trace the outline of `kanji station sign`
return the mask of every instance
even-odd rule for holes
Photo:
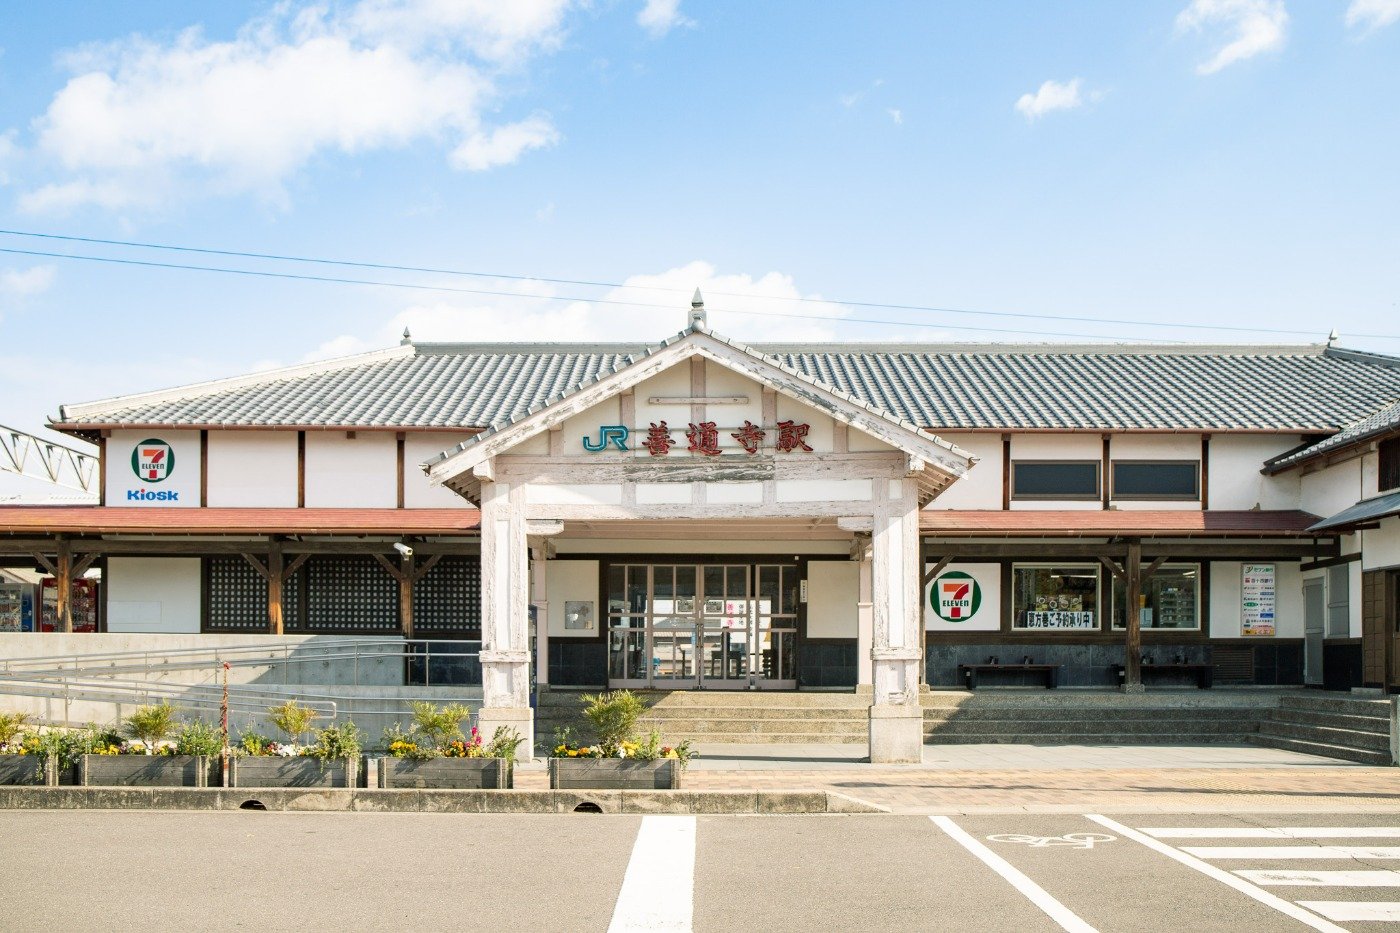
[[[722,428],[712,421],[688,424],[684,429],[671,427],[663,420],[635,430],[640,438],[635,447],[629,446],[634,430],[622,425],[602,425],[596,437],[583,437],[582,442],[585,451],[600,452],[612,449],[621,451],[644,450],[651,456],[666,456],[678,447],[695,456],[717,456],[728,452],[755,455],[768,450],[784,454],[815,451],[806,441],[811,425],[790,420],[780,421],[771,428],[757,425],[746,419],[741,427]]]

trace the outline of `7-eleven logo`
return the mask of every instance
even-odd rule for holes
[[[958,571],[949,571],[936,579],[931,590],[930,598],[931,606],[939,617],[950,622],[962,622],[971,619],[981,606],[981,591],[977,581],[969,574]]]
[[[174,450],[168,443],[158,439],[149,439],[141,442],[134,448],[131,459],[132,467],[136,476],[144,482],[155,483],[163,481],[172,473],[174,465]]]

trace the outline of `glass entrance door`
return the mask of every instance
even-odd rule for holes
[[[616,564],[609,567],[607,577],[609,684],[614,687],[649,687],[659,689],[693,689],[795,688],[799,579],[796,564],[715,564]]]

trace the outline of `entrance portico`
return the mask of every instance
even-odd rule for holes
[[[970,467],[972,457],[918,428],[708,331],[701,316],[685,332],[615,370],[478,435],[427,465],[428,475],[481,506],[483,729],[510,724],[533,744],[529,691],[530,668],[531,546],[534,542],[537,599],[553,540],[594,537],[622,526],[695,542],[694,552],[704,555],[706,540],[792,542],[790,558],[814,537],[839,542],[859,563],[870,623],[857,651],[871,665],[870,749],[872,761],[919,761],[922,742],[918,676],[922,662],[919,509]],[[657,555],[621,564],[621,580],[598,581],[604,607],[597,620],[608,629],[610,681],[624,685],[688,687],[795,687],[795,648],[801,584],[791,560],[753,556],[734,560],[718,555],[676,561]]]

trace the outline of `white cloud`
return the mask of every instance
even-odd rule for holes
[[[1081,92],[1081,78],[1075,78],[1067,82],[1045,81],[1036,92],[1023,94],[1014,104],[1016,111],[1032,121],[1054,111],[1074,109],[1081,107],[1084,102]]]
[[[888,108],[887,112],[894,124],[901,125],[903,121],[902,111],[894,108]]]
[[[495,76],[523,65],[533,53],[558,45],[570,0],[364,0],[342,12],[281,4],[269,16],[249,22],[229,41],[211,41],[194,28],[167,42],[140,37],[78,50],[64,60],[74,74],[35,123],[39,153],[70,174],[30,192],[21,202],[30,211],[56,211],[87,204],[116,208],[148,205],[186,192],[253,193],[277,200],[283,181],[321,153],[351,154],[405,146],[424,140],[450,142],[452,165],[475,171],[514,160],[530,149],[556,141],[559,135],[543,114],[499,126],[487,126],[486,109],[499,99]]]
[[[1352,0],[1346,11],[1346,24],[1350,27],[1361,27],[1368,31],[1383,28],[1400,20],[1400,0]]]
[[[654,38],[661,38],[674,28],[695,26],[694,21],[680,13],[680,0],[647,0],[637,16],[637,23]]]
[[[26,269],[12,269],[0,270],[0,295],[12,297],[27,297],[43,293],[51,287],[56,275],[56,266],[46,264],[33,266]]]
[[[1234,63],[1284,47],[1289,17],[1282,0],[1194,0],[1176,18],[1176,29],[1199,31],[1210,25],[1220,25],[1231,39],[1209,59],[1197,66],[1197,72],[1203,75],[1212,74]]]
[[[697,260],[661,273],[632,276],[622,284],[633,287],[610,289],[600,297],[606,301],[637,302],[641,307],[580,301],[553,301],[554,287],[530,282],[502,283],[501,288],[516,288],[523,297],[514,300],[450,299],[421,302],[398,311],[371,333],[341,335],[319,346],[307,359],[322,359],[393,345],[407,327],[416,341],[580,341],[613,340],[653,343],[682,330],[688,322],[690,294],[698,286],[706,298],[710,325],[727,336],[750,341],[832,340],[839,322],[775,316],[798,314],[838,319],[848,312],[840,305],[821,301],[795,302],[786,299],[806,297],[787,274],[772,272],[756,277],[746,274],[721,274],[709,263]],[[736,298],[722,293],[743,294]]]
[[[450,161],[456,167],[472,171],[482,171],[516,161],[525,151],[555,145],[560,135],[546,116],[536,115],[522,121],[494,128],[488,133],[474,133],[451,153]]]

